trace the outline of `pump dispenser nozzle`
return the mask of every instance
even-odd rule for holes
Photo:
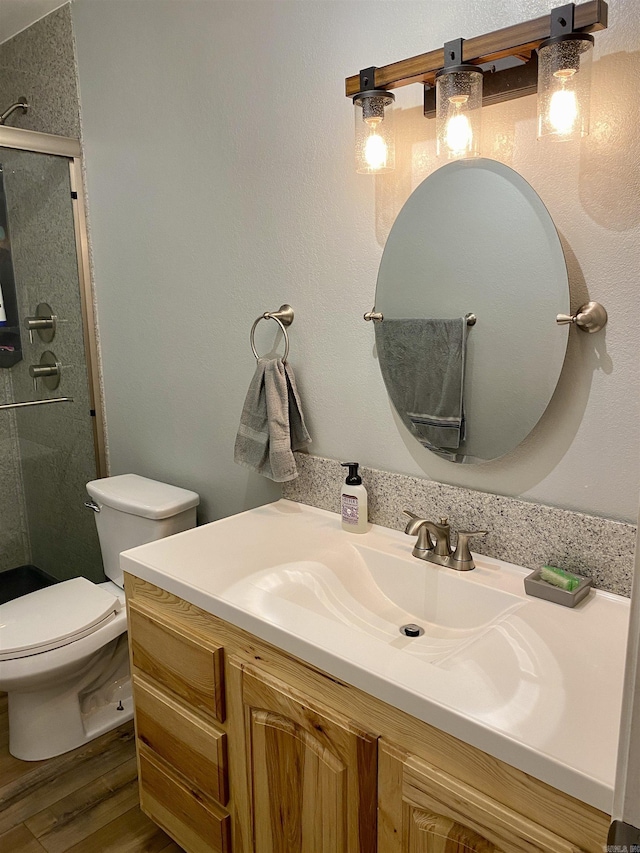
[[[342,467],[349,467],[349,473],[346,478],[345,483],[351,485],[360,485],[362,482],[362,478],[359,476],[358,471],[359,463],[355,462],[346,462],[341,464]]]

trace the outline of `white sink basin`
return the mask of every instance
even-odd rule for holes
[[[525,595],[523,580],[530,570],[476,555],[476,570],[460,573],[412,557],[413,537],[375,526],[363,536],[343,532],[338,515],[284,500],[122,553],[122,568],[242,628],[296,656],[602,810],[610,813],[619,726],[629,601],[597,590],[572,610]],[[424,634],[413,639],[400,634],[400,627],[409,622],[423,627]]]
[[[463,574],[409,557],[402,558],[365,546],[342,541],[341,546],[316,555],[315,560],[298,560],[253,574],[249,583],[264,592],[290,602],[301,608],[347,626],[426,660],[440,660],[484,633],[506,615],[524,604],[519,597],[501,590],[467,582]],[[409,638],[399,632],[406,623],[418,624],[425,632],[418,638]]]

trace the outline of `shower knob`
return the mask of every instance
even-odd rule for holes
[[[58,361],[54,353],[50,351],[46,351],[42,354],[39,365],[29,365],[29,374],[33,379],[34,391],[37,391],[37,380],[41,378],[47,390],[53,390],[57,389],[60,383],[61,368],[62,366]]]
[[[48,343],[52,341],[55,336],[57,321],[57,316],[53,314],[51,306],[44,302],[38,304],[35,315],[30,317],[26,317],[24,323],[25,327],[29,331],[30,343],[33,343],[33,332],[37,332],[39,337],[43,342]]]

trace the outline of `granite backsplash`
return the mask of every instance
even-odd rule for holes
[[[522,500],[448,485],[407,475],[387,472],[364,467],[361,472],[368,494],[370,522],[401,531],[408,521],[402,510],[407,509],[432,520],[447,516],[453,529],[485,529],[489,535],[472,543],[472,551],[534,569],[548,563],[592,578],[595,587],[630,597],[633,572],[636,529],[634,525]],[[297,452],[298,478],[283,484],[283,497],[292,500],[335,512],[340,512],[340,488],[344,478],[344,470],[338,461]]]

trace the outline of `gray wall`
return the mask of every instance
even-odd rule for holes
[[[638,508],[639,386],[637,355],[640,332],[632,312],[640,257],[638,193],[639,157],[637,77],[640,25],[633,0],[618,0],[611,11],[611,28],[596,36],[592,135],[582,142],[548,146],[535,140],[535,98],[530,97],[484,110],[483,154],[511,165],[529,181],[546,204],[562,236],[570,268],[574,304],[587,293],[605,304],[612,320],[604,334],[580,337],[576,331],[556,396],[535,432],[507,458],[478,466],[453,466],[415,445],[393,415],[377,368],[371,327],[361,317],[373,305],[377,267],[390,226],[412,189],[435,168],[435,126],[421,116],[421,87],[399,90],[397,172],[373,179],[354,173],[352,107],[344,96],[344,77],[372,64],[381,65],[431,49],[460,34],[470,37],[547,13],[548,0],[426,2],[164,2],[75,0],[72,9],[77,46],[112,471],[133,470],[196,489],[203,497],[203,518],[212,519],[276,497],[277,488],[232,463],[233,443],[243,400],[254,366],[247,338],[252,321],[262,312],[290,301],[297,314],[291,330],[291,357],[305,405],[315,453],[332,458],[356,458],[366,465],[633,522]],[[275,329],[262,322],[257,338],[261,352],[272,343]]]

